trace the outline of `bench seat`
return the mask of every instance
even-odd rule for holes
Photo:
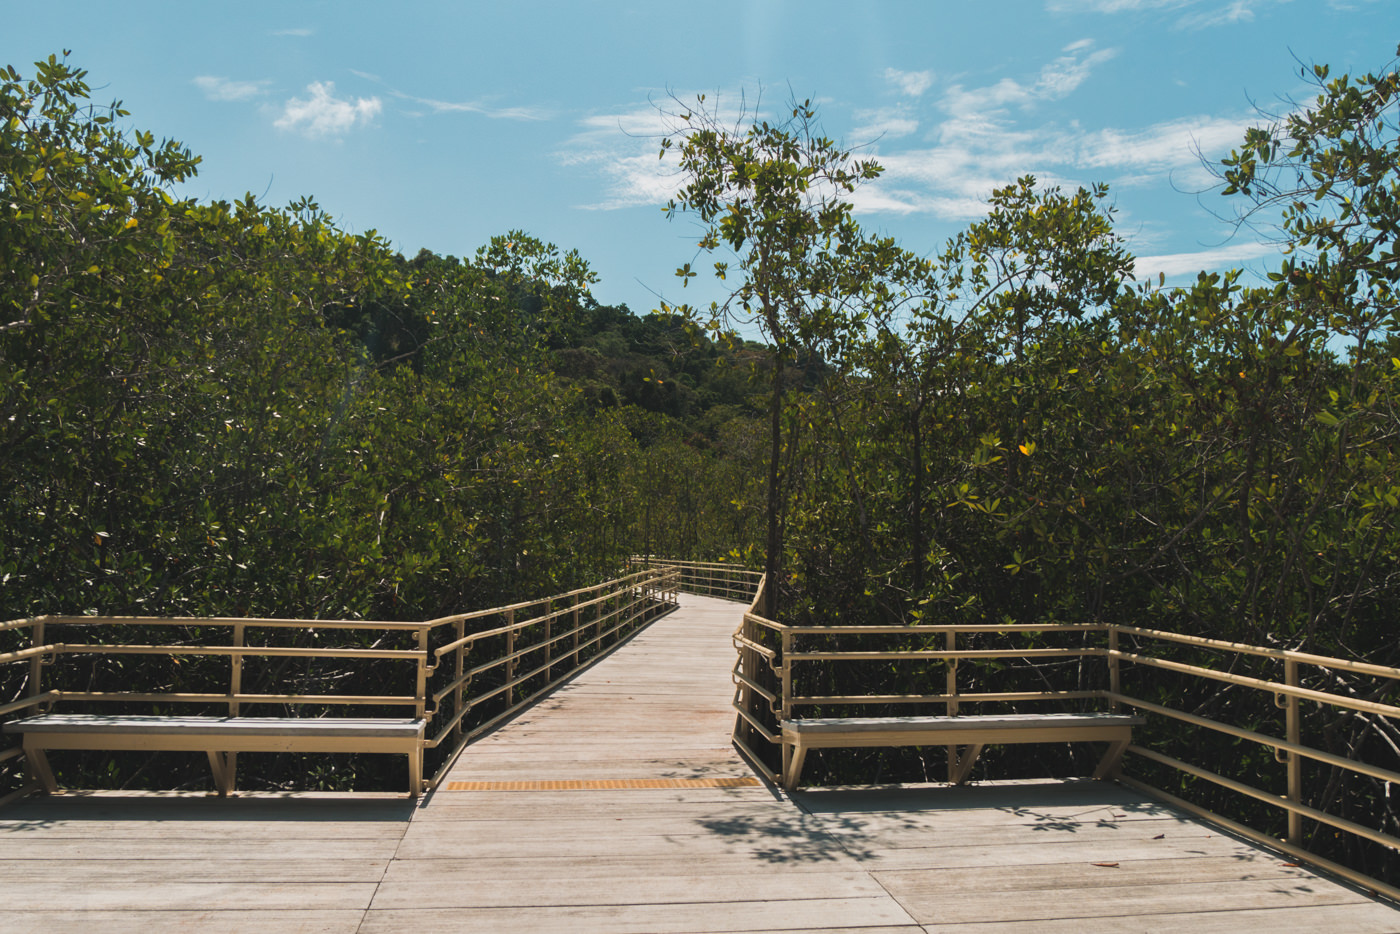
[[[1132,727],[1146,722],[1139,716],[1112,713],[1051,713],[1043,714],[817,718],[781,721],[784,754],[783,785],[790,790],[798,786],[807,749],[821,748],[884,747],[937,745],[953,747],[968,746],[950,769],[951,784],[965,783],[985,745],[1003,743],[1040,743],[1100,741],[1110,743],[1093,776],[1105,779],[1113,770],[1130,741]]]
[[[25,755],[35,777],[50,794],[58,790],[45,751],[63,749],[178,751],[203,751],[207,752],[219,794],[227,796],[234,788],[235,757],[238,752],[338,752],[403,754],[409,757],[409,795],[417,798],[422,788],[422,747],[426,720],[377,718],[288,718],[126,715],[48,713],[4,723],[3,732],[21,735]]]

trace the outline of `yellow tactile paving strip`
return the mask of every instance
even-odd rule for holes
[[[546,791],[571,790],[663,789],[752,787],[759,785],[758,779],[751,777],[720,777],[716,778],[664,779],[533,780],[519,781],[448,781],[443,787],[448,791]]]

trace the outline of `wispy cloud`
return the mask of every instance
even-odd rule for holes
[[[314,82],[307,87],[308,98],[290,98],[283,106],[281,114],[273,123],[280,129],[297,131],[308,137],[321,137],[340,136],[357,126],[367,124],[382,111],[382,104],[378,97],[349,99],[341,99],[334,96],[334,82]]]
[[[902,94],[913,97],[919,97],[932,86],[934,79],[934,74],[930,71],[907,72],[888,67],[883,74],[886,80],[892,83]]]
[[[1075,14],[1086,13],[1115,14],[1154,11],[1183,11],[1173,24],[1174,28],[1195,30],[1252,21],[1256,10],[1274,4],[1291,2],[1291,0],[1048,0],[1046,7],[1050,12]]]
[[[309,28],[287,28],[270,31],[270,35],[277,37],[308,37],[314,34],[314,30]]]
[[[394,90],[394,96],[424,106],[432,113],[474,113],[493,119],[502,119],[532,121],[548,120],[553,116],[553,112],[546,108],[526,106],[495,106],[478,101],[446,101],[415,96]]]
[[[1070,44],[1039,67],[1032,64],[1024,74],[1008,74],[979,85],[964,81],[917,99],[902,99],[888,107],[853,112],[854,128],[843,135],[854,144],[869,144],[886,171],[879,179],[858,189],[851,201],[863,215],[922,215],[958,223],[984,216],[991,191],[1033,173],[1041,185],[1071,188],[1104,180],[1117,189],[1173,184],[1180,188],[1207,189],[1214,181],[1200,161],[1225,154],[1258,118],[1251,114],[1186,116],[1137,126],[1089,126],[1064,121],[1058,102],[1082,89],[1118,52],[1085,39]],[[673,153],[658,160],[659,141],[674,125],[652,104],[587,117],[556,155],[563,164],[587,167],[604,179],[604,196],[588,208],[607,209],[666,203],[681,179]],[[725,125],[748,125],[737,107],[723,116]]]
[[[264,95],[271,83],[268,79],[238,81],[219,76],[206,76],[196,76],[192,82],[201,89],[209,100],[220,101],[242,101],[249,100]]]
[[[653,100],[617,112],[591,115],[578,121],[579,131],[565,142],[555,155],[563,165],[587,166],[605,180],[606,191],[602,200],[577,206],[588,210],[607,210],[663,204],[675,195],[681,180],[678,156],[674,149],[661,154],[661,139],[674,133],[682,124],[680,113],[686,111],[686,102],[695,101],[694,95],[668,93],[659,98],[664,104]],[[755,111],[742,94],[722,92],[706,96],[709,112],[721,126],[741,126],[765,116],[762,110]]]
[[[982,215],[990,191],[1026,174],[1034,174],[1042,185],[1074,186],[1105,180],[1118,189],[1171,182],[1179,187],[1205,189],[1215,181],[1200,162],[1229,150],[1256,119],[1250,114],[1183,117],[1138,127],[1086,127],[1042,115],[1050,104],[1073,94],[1091,78],[1096,68],[1115,57],[1115,49],[1098,49],[1087,39],[1067,45],[1060,55],[1026,77],[1006,76],[981,86],[950,85],[936,102],[942,118],[927,120],[929,147],[884,147],[877,157],[886,170],[883,177],[858,193],[854,203],[863,212],[908,214],[925,213],[947,220],[968,220]]]
[[[1135,274],[1139,280],[1155,279],[1160,274],[1170,277],[1194,274],[1203,270],[1217,270],[1236,267],[1243,263],[1281,254],[1278,244],[1252,242],[1235,244],[1200,251],[1137,257],[1135,261]]]
[[[878,139],[893,139],[914,134],[920,126],[919,120],[906,107],[897,107],[863,110],[855,112],[855,118],[862,122],[851,131],[851,136],[857,144]]]

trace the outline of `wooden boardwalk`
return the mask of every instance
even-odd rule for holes
[[[757,782],[729,745],[734,604],[683,595],[681,608],[502,729],[469,747],[442,788],[419,804],[382,796],[250,796],[221,800],[201,796],[77,794],[21,802],[0,811],[0,932],[364,932],[735,932],[792,931],[897,934],[972,932],[1340,931],[1400,933],[1400,912],[1104,782],[1049,782],[918,788],[811,791],[789,798]]]

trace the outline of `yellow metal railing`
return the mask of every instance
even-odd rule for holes
[[[647,556],[636,556],[629,560],[629,568],[636,569],[665,567],[677,570],[680,574],[680,589],[689,593],[748,603],[751,599],[763,576],[763,572],[728,563],[718,562],[683,561]]]
[[[468,742],[541,697],[649,621],[674,608],[680,572],[659,568],[633,572],[619,579],[538,600],[419,622],[284,619],[45,616],[0,623],[0,633],[30,644],[0,654],[0,668],[19,669],[14,699],[0,704],[0,723],[61,704],[91,709],[151,712],[180,704],[245,717],[249,707],[292,707],[311,717],[350,709],[359,717],[392,708],[412,708],[414,717],[429,721],[423,750],[433,771],[427,785],[434,788]],[[0,765],[24,757],[19,745],[0,749]],[[0,804],[34,790],[33,782],[19,785],[0,798]],[[129,683],[141,683],[147,690],[125,689]],[[171,633],[159,642],[151,634]]]
[[[1323,806],[1343,784],[1382,803],[1400,780],[1400,748],[1380,741],[1380,761],[1318,748],[1326,733],[1371,728],[1388,739],[1400,729],[1400,669],[1363,662],[1113,624],[842,626],[791,626],[761,617],[762,585],[735,634],[735,744],[759,771],[775,782],[781,755],[781,721],[812,711],[824,716],[880,715],[927,706],[951,716],[967,705],[1103,706],[1132,709],[1149,719],[1116,778],[1126,785],[1394,899],[1400,899],[1396,878],[1382,879],[1319,854],[1317,840],[1345,835],[1392,852],[1400,849],[1400,838],[1380,806],[1341,816]],[[1286,832],[1274,834],[1225,816],[1187,797],[1229,800],[1233,796],[1264,803],[1286,823]],[[878,665],[869,677],[844,680],[873,686],[855,693],[811,690],[843,666]],[[938,677],[935,666],[943,666],[941,690],[901,693],[887,688],[900,662],[921,686]],[[993,637],[1009,643],[1018,635],[1035,637],[1036,646],[972,647]],[[1274,768],[1243,778],[1222,774],[1261,759]],[[1240,670],[1250,663],[1275,666],[1276,672]],[[1213,706],[1232,706],[1236,712],[1209,715]],[[1268,756],[1248,756],[1250,747],[1268,751]],[[1222,736],[1229,746],[1207,741]]]

